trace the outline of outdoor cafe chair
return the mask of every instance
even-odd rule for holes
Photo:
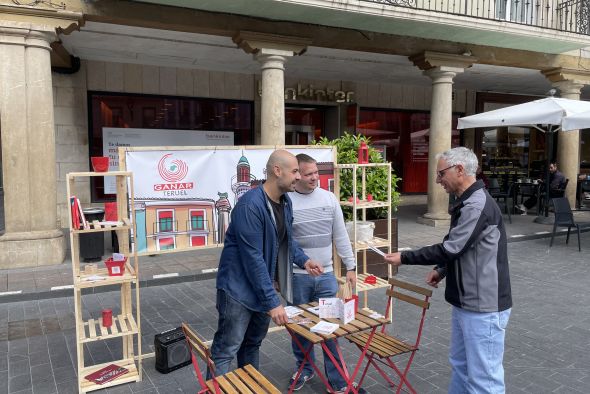
[[[220,394],[225,393],[239,394],[243,393],[280,394],[281,392],[266,378],[256,369],[250,365],[231,371],[221,376],[215,376],[214,372],[215,368],[208,346],[186,323],[182,323],[182,327],[191,355],[191,360],[201,387],[199,394],[210,393]],[[197,362],[196,354],[205,362],[213,377],[206,381]]]
[[[565,197],[561,197],[559,198],[553,198],[552,203],[554,207],[555,218],[554,223],[553,230],[550,242],[550,248],[552,246],[557,229],[557,227],[567,227],[566,245],[569,243],[570,231],[572,227],[576,228],[577,232],[579,250],[581,253],[580,233],[580,229],[590,227],[590,223],[575,223],[573,215],[568,199]]]
[[[499,203],[501,199],[504,209],[507,214],[509,219],[509,223],[512,223],[511,215],[511,211],[512,211],[514,207],[514,203],[513,188],[514,184],[510,184],[506,191],[494,190],[490,190],[489,192],[492,198],[493,198]],[[508,200],[512,201],[511,202],[511,206],[509,206]]]
[[[565,179],[565,180],[558,188],[550,190],[550,200],[551,200],[555,198],[560,198],[565,196],[565,192],[568,184],[569,183],[569,179]],[[545,204],[546,190],[542,187],[540,200],[541,202],[541,213],[545,213],[544,212],[545,209],[549,210],[549,204]]]
[[[374,336],[367,351],[367,363],[359,382],[360,387],[371,364],[379,373],[393,388],[396,384],[387,374],[379,364],[391,368],[399,378],[396,393],[400,393],[404,384],[412,394],[417,392],[408,381],[407,376],[411,365],[420,344],[426,312],[430,305],[429,299],[432,295],[432,290],[393,278],[389,278],[390,287],[386,292],[388,299],[385,315],[387,317],[391,311],[393,323],[397,323],[393,308],[400,309],[405,305],[411,308],[417,307],[420,309],[416,313],[420,319],[412,321],[404,319],[404,324],[409,323],[417,330],[414,341],[409,342],[394,334],[391,329],[387,331],[387,327],[391,327],[395,324],[384,325]],[[365,346],[369,335],[365,332],[348,336],[347,339],[361,349]],[[392,359],[405,354],[410,354],[403,371],[394,363]]]

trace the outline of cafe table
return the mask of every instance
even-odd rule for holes
[[[533,191],[534,195],[537,199],[536,210],[538,216],[541,209],[540,205],[541,203],[540,197],[541,199],[540,187],[544,183],[536,181],[523,181],[519,180],[513,184],[514,186],[514,198],[516,199],[519,194],[520,196],[523,187],[529,187]]]
[[[325,352],[332,361],[340,374],[346,382],[348,387],[347,392],[358,393],[358,387],[353,386],[354,380],[358,373],[377,328],[389,322],[389,320],[382,316],[378,317],[373,312],[365,310],[358,310],[355,314],[355,319],[344,325],[340,319],[320,319],[319,316],[309,311],[308,308],[317,307],[318,302],[308,303],[296,306],[304,311],[297,318],[309,319],[311,322],[304,324],[292,323],[286,324],[286,329],[293,339],[296,344],[304,354],[304,360],[297,372],[292,384],[289,388],[289,393],[292,393],[296,382],[301,374],[305,363],[309,362],[318,376],[324,384],[329,392],[333,392],[326,378],[320,369],[316,366],[314,361],[309,359],[309,354],[314,345],[320,345]],[[368,339],[366,345],[362,348],[351,375],[349,372],[339,346],[337,342],[335,347],[342,364],[342,368],[336,360],[336,357],[330,350],[326,344],[326,340],[339,339],[362,331],[369,331]],[[309,329],[321,321],[339,324],[339,328],[331,334],[322,334],[311,332]],[[305,348],[295,333],[309,341],[309,346]],[[341,388],[334,388],[335,391]]]

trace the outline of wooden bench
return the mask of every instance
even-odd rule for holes
[[[250,365],[229,372],[221,376],[215,376],[214,372],[215,368],[208,346],[186,323],[182,323],[182,327],[191,353],[191,359],[201,387],[200,393],[215,393],[242,394],[259,393],[280,394],[281,392],[265,377],[255,368]],[[206,381],[197,362],[196,354],[205,362],[213,377]]]

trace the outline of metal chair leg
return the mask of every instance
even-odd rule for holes
[[[554,224],[550,242],[550,247],[552,247],[552,246],[554,239],[557,227],[557,226],[558,225]]]
[[[580,226],[578,225],[576,225],[578,238],[578,244],[579,252],[581,252],[580,234]]]
[[[567,234],[566,239],[566,245],[569,244],[569,241],[571,226],[568,226]]]

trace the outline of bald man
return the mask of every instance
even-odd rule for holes
[[[241,197],[231,213],[231,221],[226,234],[217,275],[217,309],[219,314],[218,327],[213,340],[211,351],[217,377],[229,372],[232,361],[237,354],[238,368],[250,364],[258,369],[259,364],[259,348],[267,332],[271,319],[278,325],[285,325],[289,321],[273,282],[278,282],[281,293],[288,302],[292,302],[291,279],[293,263],[315,277],[323,272],[322,265],[309,259],[292,238],[292,204],[286,193],[294,190],[295,183],[300,179],[298,160],[286,150],[277,150],[271,154],[266,166],[267,180],[261,187],[249,191]]]

